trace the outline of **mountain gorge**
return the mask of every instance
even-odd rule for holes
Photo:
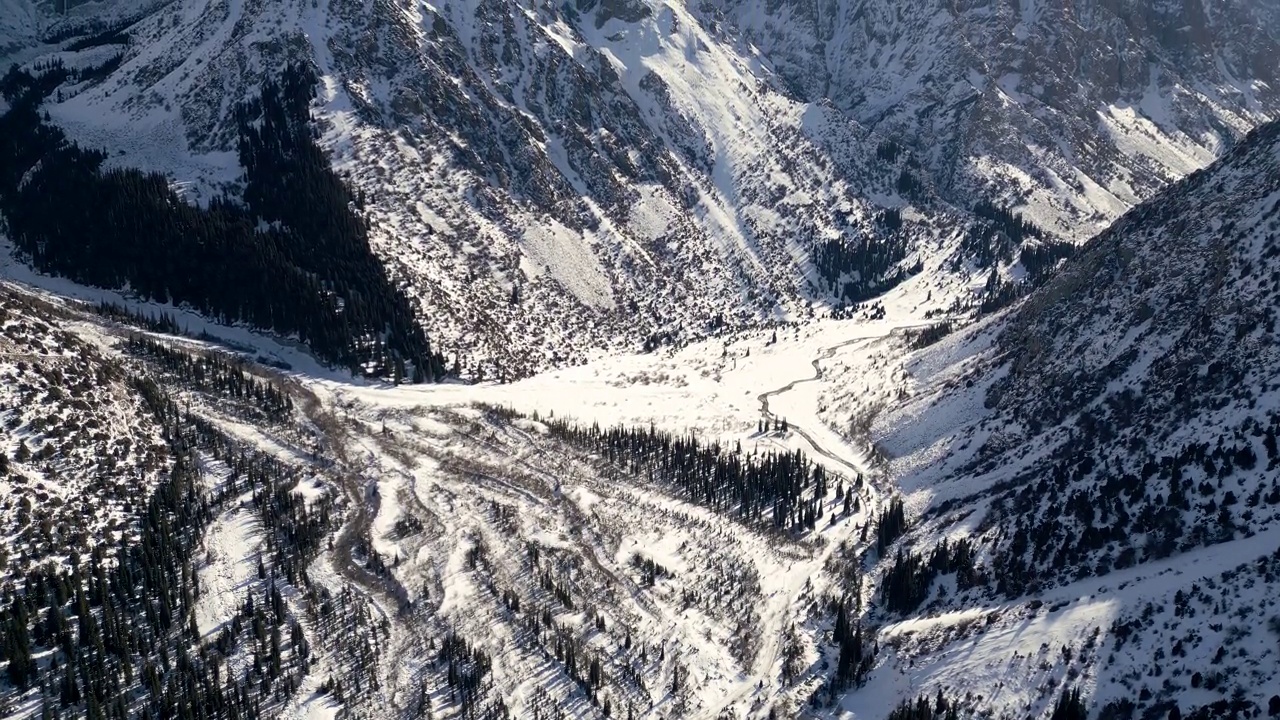
[[[1005,319],[974,327],[907,356],[897,367],[910,398],[890,407],[871,430],[916,518],[896,554],[886,558],[884,599],[898,613],[945,610],[940,628],[986,615],[1000,628],[1000,602],[1032,603],[1032,624],[1072,623],[1074,635],[1101,632],[1109,641],[1088,661],[1065,635],[1063,659],[1041,668],[1046,677],[1063,669],[1096,682],[1092,700],[1107,716],[1126,717],[1138,710],[1203,703],[1210,717],[1240,708],[1207,708],[1215,697],[1266,708],[1280,663],[1273,637],[1246,639],[1238,619],[1270,616],[1275,602],[1274,561],[1280,418],[1276,411],[1274,295],[1280,287],[1270,261],[1280,249],[1280,124],[1254,130],[1219,162],[1129,213],[1092,241],[1053,279]],[[982,570],[963,573],[927,562],[957,537],[972,544]],[[969,643],[982,646],[995,632],[968,628],[925,654]],[[927,630],[906,642],[934,643]]]

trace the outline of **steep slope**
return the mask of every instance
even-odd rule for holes
[[[0,80],[0,96],[13,105],[0,119],[0,210],[17,251],[37,269],[107,288],[124,288],[140,299],[185,305],[212,316],[298,338],[318,357],[358,373],[395,379],[432,380],[443,375],[442,362],[422,330],[405,295],[390,282],[386,269],[370,249],[367,223],[358,213],[359,199],[329,167],[329,158],[313,139],[309,111],[315,80],[310,70],[291,65],[281,80],[264,83],[261,99],[236,105],[238,161],[245,167],[241,202],[223,196],[204,208],[182,201],[163,174],[108,167],[106,152],[81,149],[40,114],[41,102],[64,85],[92,83],[120,64],[120,54],[100,65],[70,69],[59,63],[31,72],[15,67]]]
[[[777,92],[757,60],[712,37],[679,5],[636,6],[629,22],[606,8],[487,2],[431,6],[339,0],[326,4],[203,3],[192,0],[133,15],[114,9],[126,31],[89,41],[44,48],[45,57],[83,65],[112,52],[124,53],[120,65],[102,80],[61,87],[46,109],[80,143],[109,150],[113,163],[166,172],[190,200],[203,202],[236,184],[234,107],[289,60],[314,63],[324,81],[317,113],[336,164],[367,199],[375,249],[419,301],[428,332],[472,374],[521,374],[548,364],[569,362],[593,345],[628,346],[705,334],[720,326],[769,322],[849,290],[858,298],[888,282],[908,263],[905,236],[932,237],[939,233],[916,214],[885,221],[881,205],[897,207],[898,162],[876,159],[877,140],[830,107],[797,103]],[[824,273],[814,266],[813,249],[826,240],[850,247],[840,268]],[[43,29],[46,40],[73,35],[90,21],[72,16]],[[115,27],[111,17],[93,16],[93,27]]]
[[[4,428],[0,451],[0,543],[0,582],[8,581],[72,550],[83,554],[92,548],[95,538],[136,535],[131,509],[138,496],[148,494],[172,468],[172,460],[161,438],[161,430],[127,380],[124,368],[64,326],[65,318],[53,315],[37,301],[4,288],[0,288],[0,425]]]
[[[172,318],[131,316],[118,307],[72,303],[8,282],[0,284],[0,574],[5,596],[0,618],[5,637],[0,648],[0,712],[6,717],[180,716],[194,707],[216,708],[222,718],[260,712],[298,716],[334,705],[315,693],[329,675],[359,682],[376,645],[366,596],[347,593],[338,608],[328,604],[344,585],[312,566],[321,538],[337,530],[348,514],[340,480],[316,461],[322,431],[295,386],[200,343],[170,341],[130,323],[173,329]]]
[[[1019,266],[1019,248],[1054,239],[1084,240],[1133,204],[1210,161],[1242,133],[1276,112],[1274,6],[1235,2],[1201,12],[1195,4],[978,5],[616,1],[557,4],[495,0],[417,4],[397,1],[93,3],[67,8],[13,0],[5,5],[4,61],[106,68],[93,77],[58,87],[43,109],[80,144],[109,151],[109,166],[164,172],[187,200],[202,203],[240,190],[235,109],[290,62],[314,66],[323,83],[313,112],[325,147],[362,198],[374,249],[413,302],[437,350],[468,377],[511,377],[581,361],[593,352],[682,342],[738,327],[802,318],[876,295],[918,269],[937,279],[928,300],[938,310],[1001,304],[1065,252],[1041,247],[1033,273]],[[999,224],[1007,209],[1020,210],[1038,229],[1025,238],[1018,222]]]
[[[1037,222],[1064,236],[1085,240],[1129,207],[1208,162],[1256,124],[1279,111],[1280,10],[1274,3],[1239,0],[1228,2],[1107,0],[1055,3],[1032,0],[987,3],[946,0],[833,2],[820,0],[713,0],[699,4],[707,14],[741,30],[801,99],[829,98],[863,125],[916,151],[948,197],[959,199],[976,192],[1027,208]]]
[[[322,81],[313,112],[321,142],[360,197],[375,251],[415,305],[435,347],[467,377],[510,377],[580,361],[593,351],[682,342],[733,328],[800,318],[875,296],[916,271],[933,277],[935,309],[980,302],[994,265],[1006,285],[1027,276],[1013,268],[1023,238],[1008,241],[996,215],[973,213],[974,196],[953,204],[940,197],[929,169],[901,144],[869,131],[828,99],[797,100],[758,54],[733,34],[677,2],[545,4],[504,1],[416,4],[333,0],[327,3],[183,2],[78,6],[63,14],[13,1],[40,25],[37,40],[15,34],[10,57],[37,71],[56,61],[73,70],[98,68],[52,89],[42,109],[80,145],[107,150],[106,167],[161,172],[187,201],[207,204],[224,193],[237,198],[244,183],[237,158],[237,107],[290,63],[313,65]]]
[[[996,709],[1049,700],[1045,688],[1066,681],[1086,684],[1091,704],[1127,718],[1132,713],[1208,706],[1210,715],[1227,713],[1235,702],[1266,707],[1280,672],[1276,643],[1239,624],[1246,617],[1269,617],[1275,598],[1276,522],[1280,520],[1278,363],[1275,310],[1280,290],[1280,124],[1269,124],[1252,133],[1220,161],[1131,212],[1093,241],[1055,278],[1017,309],[876,370],[892,378],[898,397],[870,429],[906,499],[909,532],[879,563],[880,618],[905,618],[927,611],[954,611],[934,621],[903,626],[902,658],[915,657],[920,691],[959,681],[965,670],[977,673],[973,687],[1016,679],[1023,689],[993,696]],[[1055,655],[1017,672],[985,666],[997,647],[1034,648],[1033,637],[1046,642]],[[975,660],[951,664],[965,646],[972,646]],[[954,549],[961,540],[971,548],[957,564]]]

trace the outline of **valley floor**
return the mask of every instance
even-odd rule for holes
[[[603,358],[509,384],[394,386],[354,382],[315,367],[298,349],[169,309],[192,334],[202,330],[237,348],[294,367],[281,376],[298,386],[306,408],[299,420],[320,442],[219,417],[222,430],[268,454],[313,470],[293,491],[308,497],[336,491],[348,502],[344,524],[308,573],[336,596],[359,598],[377,649],[369,658],[376,680],[347,699],[365,717],[466,717],[455,678],[468,665],[443,650],[458,640],[482,670],[481,707],[505,707],[512,717],[581,717],[720,718],[831,717],[879,720],[904,701],[939,692],[969,692],[973,705],[1010,718],[1045,713],[1064,686],[1081,686],[1096,704],[1123,696],[1127,681],[1143,672],[1152,647],[1113,638],[1118,623],[1141,613],[1153,643],[1169,643],[1190,626],[1171,598],[1207,582],[1241,618],[1217,634],[1232,635],[1246,614],[1276,605],[1276,587],[1242,582],[1232,569],[1276,550],[1280,531],[1264,533],[1013,601],[969,602],[961,609],[899,621],[874,609],[879,576],[875,524],[890,502],[906,494],[909,508],[929,501],[926,489],[904,492],[869,440],[870,414],[914,389],[903,371],[907,334],[936,322],[914,315],[910,296],[898,294],[879,319],[817,320],[646,354]],[[586,425],[644,427],[753,452],[800,450],[856,490],[857,504],[846,513],[840,491],[825,495],[814,531],[796,534],[752,527],[555,438],[547,426],[553,418]],[[258,580],[266,535],[246,496],[213,518],[198,568],[204,590],[194,614],[198,631],[208,643]],[[876,658],[862,686],[832,697],[826,688],[838,659],[833,602],[848,595],[850,576]],[[320,685],[343,670],[340,648],[321,643],[316,666],[281,712],[292,718],[335,717],[344,706]],[[50,298],[127,300],[25,272],[9,267],[9,288]],[[1263,665],[1276,662],[1275,642],[1261,632],[1243,644]],[[106,348],[114,342],[110,333],[86,325],[78,331]],[[207,471],[214,486],[225,473],[215,462]],[[285,594],[290,607],[303,601],[297,593]]]
[[[673,713],[681,717],[753,716],[804,702],[799,690],[820,685],[827,648],[817,636],[826,619],[819,601],[829,590],[825,571],[835,553],[856,553],[862,530],[879,506],[881,491],[870,481],[863,486],[862,510],[803,538],[763,535],[705,509],[650,488],[629,487],[557,453],[557,447],[538,437],[546,428],[529,419],[506,428],[490,424],[476,406],[500,406],[533,417],[571,419],[582,424],[646,426],[755,450],[800,449],[846,478],[873,476],[865,453],[819,420],[819,395],[811,381],[831,354],[855,351],[917,321],[825,322],[742,338],[701,344],[675,352],[607,359],[507,385],[374,387],[320,380],[311,387],[345,422],[366,429],[352,451],[365,459],[365,472],[381,501],[373,529],[379,554],[407,559],[394,573],[408,587],[425,577],[442,588],[436,613],[463,627],[492,628],[482,581],[464,560],[469,549],[483,542],[492,566],[484,576],[513,584],[521,573],[520,544],[534,544],[578,555],[593,611],[623,625],[641,642],[677,655],[680,663],[648,668],[667,686],[675,673],[687,672],[688,698],[650,696],[660,717],[673,714],[663,703],[688,703]],[[554,663],[535,659],[515,632],[496,641],[494,676],[507,673],[518,697],[538,685],[516,680],[554,674]],[[394,540],[393,527],[404,517],[424,514],[443,529],[436,541]],[[790,631],[800,640],[808,678],[782,687],[782,647]],[[637,553],[672,571],[675,578],[645,589],[635,583],[632,562]],[[742,583],[741,595],[690,601],[691,596],[720,594],[724,583]],[[494,507],[510,508],[514,528],[495,520]],[[785,417],[788,429],[762,431],[761,422],[780,423]],[[600,648],[613,653],[609,639],[598,639]],[[836,498],[829,498],[831,515],[839,511]],[[647,711],[638,696],[626,702]]]

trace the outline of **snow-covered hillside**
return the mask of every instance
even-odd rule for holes
[[[1220,61],[1186,63],[1174,74],[1177,17],[1098,9],[1067,19],[1048,8],[938,8],[931,5],[688,3],[642,0],[558,4],[509,0],[420,4],[387,0],[266,3],[249,0],[89,3],[66,10],[14,0],[5,5],[1,61],[95,66],[121,55],[105,78],[69,84],[48,99],[46,111],[80,143],[109,150],[112,164],[164,172],[187,200],[204,203],[237,185],[235,107],[290,60],[314,64],[323,80],[315,115],[336,165],[365,197],[374,250],[418,306],[420,319],[448,361],[468,377],[509,377],[580,362],[594,352],[634,349],[806,316],[877,293],[917,269],[938,283],[928,300],[938,311],[982,302],[994,261],[1005,283],[1019,281],[1017,245],[992,254],[960,239],[987,222],[972,212],[979,199],[1022,212],[1052,238],[1085,239],[1138,200],[1211,160],[1238,135],[1274,112],[1272,17],[1263,5],[1215,10],[1193,42],[1212,44]],[[1072,48],[1088,46],[1099,27],[1123,50],[1110,65],[1099,48],[1077,63]]]
[[[60,326],[126,371],[146,408],[102,400],[134,419],[115,428],[164,440],[173,468],[140,509],[113,505],[112,484],[85,484],[84,503],[123,529],[114,554],[146,568],[147,548],[171,548],[177,627],[167,647],[199,655],[163,673],[165,683],[188,683],[199,696],[281,717],[564,717],[721,718],[820,717],[878,720],[922,697],[941,697],[958,717],[1037,718],[1062,705],[1110,719],[1184,713],[1201,719],[1269,709],[1280,661],[1267,621],[1278,601],[1273,346],[1267,338],[1276,275],[1266,269],[1275,236],[1280,131],[1267,125],[1213,166],[1125,217],[1023,304],[975,323],[931,312],[935,280],[918,274],[854,316],[757,329],[652,352],[611,355],[507,384],[399,386],[357,382],[321,368],[279,341],[179,314],[177,322],[153,314],[166,309],[14,269],[12,336],[27,342]],[[116,678],[126,678],[113,639],[166,621],[125,588],[125,572],[115,586],[88,579],[84,606],[67,594],[37,594],[53,580],[17,582],[28,604],[0,618],[35,665],[0,680],[0,700],[11,715],[34,718],[44,706],[87,711],[89,700],[22,680],[29,670],[65,685],[72,640]],[[122,680],[141,707],[177,712],[173,695]],[[179,546],[154,518],[185,512],[193,540]],[[6,448],[48,414],[23,409]],[[70,560],[47,552],[40,579],[71,571]],[[105,318],[57,295],[111,300]],[[257,357],[296,365],[285,375],[243,361]],[[113,628],[101,651],[92,648],[96,624]],[[190,321],[203,342],[168,334]],[[10,579],[30,565],[27,556],[9,558]],[[130,662],[161,664],[146,651],[129,650]],[[58,641],[58,613],[75,629]],[[228,689],[200,682],[216,669]],[[16,498],[28,481],[15,478],[5,488]],[[22,541],[41,548],[38,525]],[[106,684],[92,696],[118,703]],[[18,460],[25,479],[37,460]]]
[[[1187,709],[1224,700],[1266,707],[1280,676],[1276,636],[1259,625],[1274,614],[1280,455],[1274,438],[1280,429],[1275,332],[1280,198],[1280,126],[1273,124],[1254,132],[1217,164],[1126,215],[1013,314],[966,329],[917,352],[906,346],[845,368],[846,387],[828,393],[829,421],[842,426],[858,412],[876,413],[868,431],[886,461],[885,472],[905,494],[909,531],[879,565],[885,620],[942,613],[934,619],[899,626],[901,662],[881,669],[883,683],[905,672],[921,693],[957,683],[957,674],[976,673],[995,707],[1018,713],[1029,696],[1045,704],[1063,678],[1088,688],[1093,706],[1120,714]],[[944,541],[952,545],[964,539],[975,554],[960,573],[929,560]],[[891,391],[876,404],[853,389],[866,384]],[[1017,648],[1023,655],[1010,666],[998,654]],[[1026,691],[993,691],[1016,682]]]
[[[1280,560],[1280,392],[1275,320],[1280,288],[1280,146],[1275,3],[997,3],[612,0],[192,0],[67,3],[0,0],[0,63],[18,62],[0,105],[48,155],[0,139],[7,218],[0,251],[0,716],[483,718],[835,718],[1120,720],[1280,715]],[[226,227],[274,252],[254,269],[304,269],[287,303],[246,308],[229,292],[206,318],[167,303],[169,285],[90,288],[28,268],[41,243],[13,218],[65,167],[97,160],[45,148],[44,113],[73,140],[107,150],[106,166],[162,172],[181,199],[209,210],[221,226],[160,192],[158,206],[188,209],[182,228]],[[344,283],[389,269],[375,301],[338,290],[323,261],[302,263],[283,219],[224,210],[253,195],[245,157],[274,169],[318,139],[354,192],[310,166],[341,210]],[[387,361],[385,377],[405,377],[378,318],[418,317],[436,351],[468,381],[412,386],[354,378],[361,355],[342,368],[322,366],[314,336],[267,336],[248,325],[275,312],[304,315],[319,294],[338,325],[373,325],[345,339]],[[253,113],[241,103],[300,62],[319,77],[309,136],[304,71]],[[76,198],[41,215],[64,224]]]
[[[895,189],[904,160],[877,159],[878,140],[829,105],[796,102],[778,91],[762,62],[743,47],[711,34],[679,4],[589,8],[496,2],[425,5],[350,2],[269,4],[191,0],[149,10],[111,6],[102,19],[87,5],[43,28],[44,38],[62,38],[78,27],[128,25],[123,34],[100,36],[82,51],[57,50],[66,40],[17,55],[34,63],[57,57],[77,67],[123,52],[123,62],[105,80],[61,88],[46,109],[78,142],[109,149],[115,164],[165,172],[188,199],[203,203],[236,181],[234,106],[289,59],[315,63],[323,79],[317,115],[336,165],[367,198],[375,250],[421,303],[421,317],[440,348],[468,374],[524,374],[535,368],[574,363],[591,347],[627,348],[706,335],[720,327],[763,323],[805,313],[812,298],[822,308],[851,281],[863,292],[914,261],[911,250],[883,251],[889,268],[818,277],[813,247],[828,240],[897,247],[952,233],[916,212],[886,222],[883,209],[907,204]]]
[[[709,16],[741,30],[800,99],[828,98],[867,128],[916,152],[945,196],[959,202],[975,192],[1026,208],[1037,222],[1065,236],[1087,239],[1132,205],[1210,161],[1244,132],[1280,111],[1280,6],[1251,0],[1206,3],[1175,0],[1088,0],[1066,3],[1029,0],[993,3],[946,0],[860,0],[856,2],[793,0],[710,0],[699,4]]]
[[[67,316],[52,315],[32,299],[0,287],[0,423],[5,429],[0,449],[0,582],[73,552],[86,555],[102,537],[115,540],[137,534],[132,511],[138,496],[148,494],[172,465],[158,428],[129,384],[123,367],[110,361],[93,342],[87,342],[66,327]]]

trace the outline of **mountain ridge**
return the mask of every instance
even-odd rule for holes
[[[914,134],[858,111],[842,88],[861,76],[839,75],[833,89],[796,91],[794,78],[744,17],[765,18],[798,6],[778,2],[754,14],[750,3],[685,6],[660,2],[581,3],[562,7],[494,0],[425,6],[387,1],[268,4],[188,1],[160,6],[126,3],[76,6],[41,30],[52,46],[15,38],[18,60],[58,57],[80,65],[120,51],[123,65],[98,84],[65,87],[46,109],[74,140],[110,151],[109,163],[168,173],[185,198],[202,203],[238,186],[230,108],[287,61],[313,63],[324,82],[314,112],[335,164],[367,200],[374,250],[413,297],[429,333],[468,377],[512,377],[581,361],[591,354],[695,340],[726,327],[751,327],[821,313],[879,294],[917,267],[935,279],[936,309],[981,305],[993,291],[990,260],[955,240],[959,232],[985,233],[975,198],[1018,211],[1054,238],[1080,241],[1161,184],[1210,160],[1218,146],[1201,144],[1177,163],[1161,154],[1204,129],[1201,120],[1173,123],[1167,132],[1146,120],[1078,129],[1079,142],[1121,147],[1110,160],[1133,175],[1137,159],[1152,156],[1160,167],[1146,190],[1103,201],[1088,173],[1073,181],[1071,163],[1038,154],[1046,131],[1072,114],[1045,104],[1039,134],[1002,133],[1016,155],[991,154],[970,142],[956,157],[988,156],[1072,181],[1024,198],[996,165],[974,171],[983,183],[957,183],[934,155],[976,121],[942,130],[929,151]],[[1271,111],[1261,84],[1256,98],[1218,104],[1226,125],[1241,132]],[[1016,243],[994,255],[999,284],[1013,289],[1024,279]],[[940,67],[956,68],[950,26],[937,19],[926,25]],[[1011,16],[1002,11],[966,21],[993,46]],[[847,46],[855,7],[821,18]],[[936,102],[923,90],[896,105],[901,117]],[[993,83],[984,80],[990,102],[1030,118]],[[1265,56],[1266,36],[1245,35],[1229,46]],[[1087,86],[1079,103],[1131,113]],[[920,35],[920,17],[902,9],[902,38]],[[72,34],[93,32],[98,46],[70,52]],[[12,0],[13,16],[51,14],[47,8]],[[815,263],[816,252],[834,242],[840,262]],[[1013,42],[1006,65],[1036,54]],[[801,18],[785,28],[796,38],[809,31]],[[864,3],[862,17],[885,15],[876,3]]]
[[[831,97],[862,124],[919,152],[949,199],[977,191],[1011,205],[1032,204],[1040,224],[1083,241],[1121,211],[1196,167],[1262,120],[1275,117],[1277,40],[1275,8],[1259,3],[1239,2],[1206,6],[1201,3],[1080,2],[1057,6],[1032,0],[1009,3],[915,2],[906,6],[870,0],[852,3],[731,1],[707,3],[777,60],[780,71],[801,98]],[[993,164],[985,168],[969,165],[985,159]],[[1126,139],[1124,126],[1138,133]]]
[[[1028,677],[1058,677],[1069,668],[1092,688],[1090,701],[1106,718],[1167,711],[1170,702],[1215,718],[1231,708],[1211,706],[1219,696],[1266,708],[1280,666],[1273,648],[1219,622],[1199,621],[1195,609],[1266,608],[1274,601],[1273,534],[1280,494],[1276,483],[1279,388],[1266,368],[1276,366],[1274,295],[1280,291],[1280,276],[1265,267],[1280,251],[1280,123],[1269,123],[1252,132],[1216,164],[1177,183],[1086,244],[1053,278],[1020,305],[882,367],[904,391],[875,419],[871,434],[888,458],[888,471],[906,500],[910,526],[897,546],[879,559],[885,619],[942,612],[941,629],[979,612],[1003,629],[1007,603],[1027,611],[1036,627],[1076,654],[1079,643],[1053,629],[1062,607],[1075,607],[1076,641],[1093,627],[1113,644],[1108,653],[1049,663]],[[953,643],[983,645],[990,636],[969,628],[950,641],[923,627],[908,634],[926,674],[958,671],[939,664]],[[928,558],[962,540],[973,547],[973,559],[949,568]],[[1237,545],[1260,557],[1224,550]],[[1157,585],[1137,584],[1165,576]]]

